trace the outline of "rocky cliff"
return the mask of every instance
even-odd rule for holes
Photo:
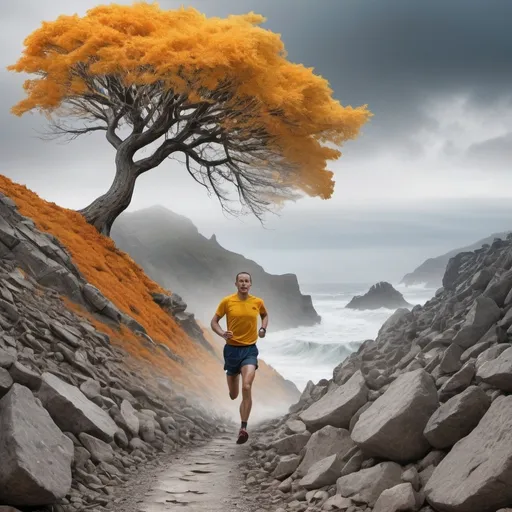
[[[393,287],[390,283],[384,282],[379,282],[371,287],[367,293],[361,296],[354,296],[345,308],[363,310],[370,310],[382,308],[395,309],[402,307],[410,307],[411,305],[404,298],[402,294],[395,289]]]
[[[321,320],[313,306],[310,296],[301,294],[297,278],[294,274],[276,275],[269,274],[257,263],[222,247],[214,236],[210,239],[202,236],[190,220],[161,207],[155,207],[140,211],[123,214],[114,225],[111,235],[118,247],[131,255],[150,277],[165,287],[178,291],[200,320],[208,324],[221,298],[235,292],[234,283],[235,275],[240,271],[249,271],[253,277],[253,294],[263,297],[269,310],[271,321],[271,329],[282,329],[317,323]]]
[[[493,234],[468,246],[456,249],[436,257],[428,259],[419,266],[412,272],[407,274],[402,278],[401,283],[408,286],[425,284],[429,288],[437,288],[441,286],[441,282],[449,260],[453,257],[462,252],[470,252],[478,249],[485,245],[489,245],[497,238],[506,238],[508,232],[502,232]]]
[[[512,507],[512,290],[512,240],[497,240],[487,247],[452,258],[443,279],[444,287],[423,306],[397,310],[382,326],[375,340],[368,340],[334,370],[332,379],[308,384],[301,398],[285,417],[265,425],[254,448],[255,456],[246,471],[248,485],[264,489],[263,494],[280,510],[340,510],[354,512],[436,511],[441,512],[508,512]]]
[[[117,249],[111,240],[101,236],[76,213],[43,201],[30,191],[0,176],[0,506],[51,506],[54,512],[113,509],[116,491],[160,455],[174,452],[184,446],[201,442],[223,431],[230,425],[220,347],[195,320],[179,297],[152,282],[129,257]],[[266,408],[279,408],[299,395],[297,389],[262,362],[260,378],[253,391]]]

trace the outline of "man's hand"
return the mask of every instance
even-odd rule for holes
[[[260,338],[264,338],[266,334],[266,329],[262,327],[263,328],[260,328],[259,332],[259,336]]]
[[[226,340],[227,340],[233,337],[233,335],[232,331],[224,331],[222,335],[222,337]]]

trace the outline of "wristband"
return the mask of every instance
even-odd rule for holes
[[[262,327],[261,326],[259,330],[261,331],[262,329],[266,334],[266,328]]]

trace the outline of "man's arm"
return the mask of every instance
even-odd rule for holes
[[[232,333],[231,331],[224,331],[221,326],[220,327],[219,320],[223,317],[219,316],[216,312],[213,317],[210,324],[213,331],[221,337],[222,337],[227,340],[227,339],[231,338],[233,334]]]
[[[269,319],[268,317],[268,313],[265,306],[263,300],[260,306],[260,315],[262,322],[259,332],[259,337],[261,338],[265,337]]]
[[[268,317],[268,313],[266,312],[262,312],[260,316],[261,316],[262,322],[261,328],[262,327],[266,330],[268,326],[268,322],[269,318]]]

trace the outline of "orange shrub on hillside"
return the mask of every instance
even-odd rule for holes
[[[32,219],[40,230],[51,233],[59,239],[71,254],[75,263],[86,279],[95,286],[122,311],[134,318],[144,326],[150,336],[155,340],[165,344],[178,355],[204,358],[203,350],[191,341],[175,321],[152,300],[151,292],[169,293],[148,277],[129,255],[117,249],[112,240],[100,234],[77,212],[60,207],[53,203],[45,201],[24,186],[15,183],[0,174],[0,190],[16,202],[20,213]]]

